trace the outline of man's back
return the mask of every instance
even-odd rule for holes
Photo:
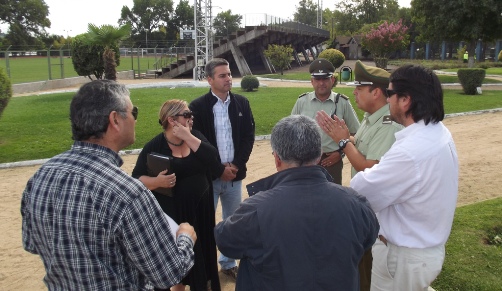
[[[237,285],[237,290],[354,290],[358,287],[357,265],[365,249],[370,247],[377,235],[378,225],[375,216],[366,201],[349,188],[339,186],[328,181],[326,173],[320,166],[296,168],[285,170],[258,182],[262,185],[251,185],[265,190],[244,201],[231,220],[215,232],[223,231],[217,242],[221,251],[232,257],[242,257]],[[233,222],[239,223],[240,218],[244,220],[245,224],[233,225]],[[242,241],[232,241],[227,234]],[[236,248],[232,244],[240,244]]]

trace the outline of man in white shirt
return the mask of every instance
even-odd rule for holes
[[[377,165],[355,175],[351,181],[350,186],[368,199],[380,222],[379,238],[373,247],[373,265],[371,283],[371,290],[426,290],[441,271],[445,255],[445,244],[450,234],[458,192],[458,159],[456,149],[451,134],[441,121],[444,117],[443,94],[439,79],[431,70],[415,65],[409,65],[398,68],[391,74],[389,87],[386,91],[392,119],[406,127],[395,134],[397,140]]]

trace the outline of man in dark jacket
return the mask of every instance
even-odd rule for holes
[[[321,136],[318,126],[309,116],[293,115],[280,120],[272,131],[271,144],[278,173],[248,185],[248,191],[252,196],[244,201],[232,216],[221,222],[215,228],[215,239],[220,252],[229,257],[241,260],[235,290],[359,290],[358,264],[365,250],[369,249],[375,241],[379,229],[378,222],[366,199],[352,189],[332,183],[331,177],[325,169],[317,164],[321,156]]]
[[[222,218],[225,219],[234,213],[241,201],[242,191],[242,181],[246,176],[246,165],[253,147],[255,136],[255,129],[254,120],[248,100],[243,96],[231,93],[232,79],[229,64],[225,59],[216,58],[206,63],[205,70],[207,80],[211,87],[210,92],[192,101],[189,107],[194,114],[194,121],[193,128],[202,132],[212,145],[218,149],[221,166],[217,172],[213,173],[214,204],[215,210],[220,197],[222,205]],[[219,261],[223,273],[235,279],[237,275],[237,265],[235,260],[221,255]]]

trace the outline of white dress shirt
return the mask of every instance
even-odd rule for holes
[[[398,246],[413,248],[426,248],[445,244],[450,233],[455,209],[458,191],[458,176],[459,172],[457,152],[451,134],[442,122],[425,125],[423,121],[419,121],[396,133],[396,141],[390,149],[382,158],[379,163],[368,169],[355,175],[351,181],[350,186],[360,194],[366,197],[377,214],[380,224],[380,233],[390,242]]]

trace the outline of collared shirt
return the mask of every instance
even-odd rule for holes
[[[214,120],[214,124],[216,136],[217,147],[219,152],[220,158],[222,163],[232,162],[234,159],[234,146],[232,138],[232,129],[230,120],[228,112],[231,100],[229,94],[224,102],[219,97],[212,93],[217,100],[217,101],[213,107]]]
[[[395,122],[390,119],[389,105],[387,104],[372,114],[366,112],[362,121],[361,120],[361,125],[354,137],[355,139],[355,145],[357,149],[366,159],[373,160],[380,160],[382,156],[386,153],[395,141],[395,133],[404,128],[403,126]],[[352,178],[357,172],[352,166]]]
[[[151,193],[140,181],[131,177],[120,168],[122,161],[118,154],[108,148],[95,144],[76,141],[69,151],[54,157],[42,166],[28,182],[21,203],[23,248],[29,252],[40,255],[47,272],[44,281],[49,290],[145,290],[150,285],[166,288],[180,282],[193,265],[193,241],[187,236],[179,236],[176,242],[171,233],[167,219]]]
[[[386,154],[382,158],[379,163],[370,168],[356,174],[349,185],[359,193],[366,197],[377,214],[380,222],[380,233],[390,242],[398,246],[413,248],[424,248],[437,246],[445,244],[450,233],[455,209],[458,191],[458,178],[459,172],[457,152],[451,134],[445,126],[441,123],[425,125],[423,121],[419,121],[396,133],[396,141]]]
[[[348,127],[351,133],[355,133],[358,129],[360,125],[356,114],[352,106],[348,100],[340,96],[338,102],[339,103],[335,104],[336,93],[332,92],[328,98],[324,101],[319,100],[316,96],[314,91],[312,91],[303,96],[298,98],[292,110],[291,115],[304,115],[312,118],[315,120],[316,112],[323,110],[331,116],[336,110],[336,114],[339,118],[344,120]],[[339,148],[338,144],[331,139],[325,132],[321,132],[322,142],[322,150],[324,153],[331,152],[338,150]]]

